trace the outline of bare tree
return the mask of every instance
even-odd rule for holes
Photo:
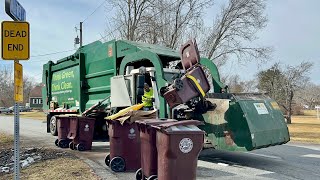
[[[34,79],[28,76],[24,76],[23,81],[23,91],[24,103],[29,102],[29,98],[32,90],[35,86],[36,84]]]
[[[13,105],[14,103],[14,87],[13,70],[12,66],[0,66],[0,106],[3,106],[8,107]],[[25,75],[24,74],[23,82],[24,90],[23,88],[24,96],[24,102],[22,103],[25,103],[29,101],[29,96],[31,91],[35,84],[33,79]]]
[[[13,105],[13,84],[13,70],[12,66],[0,66],[0,102],[1,106],[3,106],[7,107]]]
[[[265,6],[264,0],[229,0],[229,3],[224,7],[222,7],[220,14],[215,19],[214,24],[211,28],[205,29],[207,35],[203,38],[207,40],[202,45],[202,50],[208,58],[212,59],[218,67],[224,65],[230,56],[235,55],[239,61],[248,61],[252,59],[268,59],[272,48],[266,47],[257,47],[252,45],[253,41],[257,39],[256,33],[265,27],[267,22],[267,18],[264,14]]]
[[[229,92],[234,93],[249,93],[256,92],[256,88],[257,84],[255,80],[250,80],[246,81],[242,80],[241,79],[239,75],[231,75],[233,76],[226,77],[224,81],[228,86],[229,90]]]
[[[308,83],[301,89],[296,93],[296,98],[295,98],[298,103],[302,105],[306,105],[308,109],[314,109],[316,104],[317,106],[319,102],[320,104],[320,85],[317,85],[313,83]]]
[[[224,82],[228,85],[229,91],[232,93],[242,93],[244,89],[242,85],[242,83],[240,79],[239,75],[231,75],[233,76],[226,77]]]
[[[146,23],[151,29],[151,31],[147,33],[154,38],[150,38],[151,43],[159,43],[171,48],[176,49],[178,46],[180,44],[191,36],[194,37],[198,31],[203,25],[203,21],[202,16],[205,9],[212,5],[213,0],[179,0],[175,1],[167,0],[160,0],[154,2],[153,7],[156,11],[153,10],[148,20],[151,24]],[[147,43],[150,40],[146,39]]]
[[[195,36],[197,31],[203,24],[202,16],[205,8],[212,4],[213,0],[175,0],[177,1],[165,0],[150,1],[146,0],[122,0],[113,2],[117,9],[117,15],[114,19],[117,28],[119,26],[120,37],[127,39],[127,40],[140,41],[153,44],[161,44],[168,47],[176,49],[181,42],[191,36]]]
[[[307,76],[311,69],[313,65],[312,63],[308,62],[302,62],[300,65],[296,66],[292,66],[290,65],[286,66],[286,70],[284,71],[285,77],[286,77],[283,85],[285,92],[286,97],[285,99],[285,103],[281,105],[285,108],[285,109],[287,113],[287,124],[291,124],[292,109],[293,99],[296,92],[304,87],[308,83],[310,78]]]
[[[295,94],[300,90],[304,88],[309,81],[308,75],[313,65],[312,63],[308,62],[303,62],[296,66],[286,65],[283,71],[277,63],[271,68],[265,71],[261,71],[258,75],[259,79],[259,83],[258,87],[260,91],[264,91],[269,93],[272,98],[274,98],[285,111],[287,116],[287,123],[290,124],[291,122],[291,118],[293,111],[293,107],[292,109]]]
[[[141,27],[141,21],[147,8],[151,5],[149,0],[113,0],[112,3],[117,9],[117,14],[115,18],[116,25],[122,28],[118,28],[121,36],[128,40],[133,40],[131,41],[139,40],[139,30]]]

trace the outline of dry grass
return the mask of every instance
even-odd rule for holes
[[[20,112],[20,116],[21,118],[25,118],[37,120],[46,120],[46,116],[45,113],[37,111],[33,111],[29,112]],[[13,116],[13,114],[12,114],[4,114],[2,115]]]
[[[287,125],[289,129],[291,140],[292,141],[300,142],[313,143],[320,144],[320,120],[319,118],[318,120],[316,116],[293,116],[292,119],[292,124]]]
[[[305,116],[316,116],[317,115],[317,111],[315,110],[304,110],[303,113]],[[319,113],[320,113],[320,112],[319,111]]]
[[[6,148],[10,146],[12,146],[13,142],[14,138],[13,140],[13,137],[1,132],[0,133],[0,148]]]
[[[20,117],[25,118],[31,119],[42,120],[46,120],[46,116],[45,113],[36,111],[31,111],[33,112],[22,112],[20,113]]]
[[[99,179],[99,177],[94,174],[87,164],[78,159],[66,158],[57,158],[59,159],[48,160],[43,162],[37,163],[34,164],[27,168],[22,170],[20,175],[20,179],[30,179],[34,180],[53,179],[66,179],[70,180],[77,179],[82,179],[82,180],[86,179],[91,180],[95,179]],[[13,179],[13,174],[9,174],[4,176],[0,177],[0,179]]]

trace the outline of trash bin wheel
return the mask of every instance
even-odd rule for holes
[[[55,145],[59,147],[58,142],[59,144],[59,140],[57,138],[55,141]]]
[[[174,80],[173,87],[176,88],[177,91],[181,90],[182,88],[183,90],[183,81],[179,78],[178,78]]]
[[[62,148],[68,148],[69,147],[69,143],[65,140],[61,140],[58,142],[58,146]]]
[[[105,163],[108,167],[110,164],[110,154],[106,156],[105,159]]]
[[[110,163],[110,167],[112,171],[117,172],[124,172],[125,170],[125,162],[123,158],[119,157],[113,157],[115,158],[111,159]]]
[[[79,151],[85,151],[85,147],[84,144],[80,143],[76,145],[76,149]]]
[[[157,175],[151,175],[151,176],[146,179],[148,180],[158,180]]]
[[[136,178],[136,180],[143,180],[143,177],[142,168],[141,168],[137,170],[135,174]]]
[[[69,143],[69,147],[71,150],[75,150],[75,147],[73,142],[72,141]]]

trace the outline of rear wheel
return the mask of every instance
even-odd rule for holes
[[[55,116],[52,116],[50,120],[50,132],[53,136],[57,136],[58,135],[57,128],[57,121]]]
[[[119,157],[114,157],[110,162],[110,167],[112,171],[117,172],[124,172],[125,170],[125,162],[123,158]]]

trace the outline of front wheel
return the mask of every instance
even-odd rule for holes
[[[142,180],[143,179],[143,175],[142,168],[141,168],[137,170],[135,174],[136,178],[136,180]]]
[[[57,128],[57,120],[55,116],[52,116],[50,120],[50,132],[53,136],[57,136],[58,135]]]

